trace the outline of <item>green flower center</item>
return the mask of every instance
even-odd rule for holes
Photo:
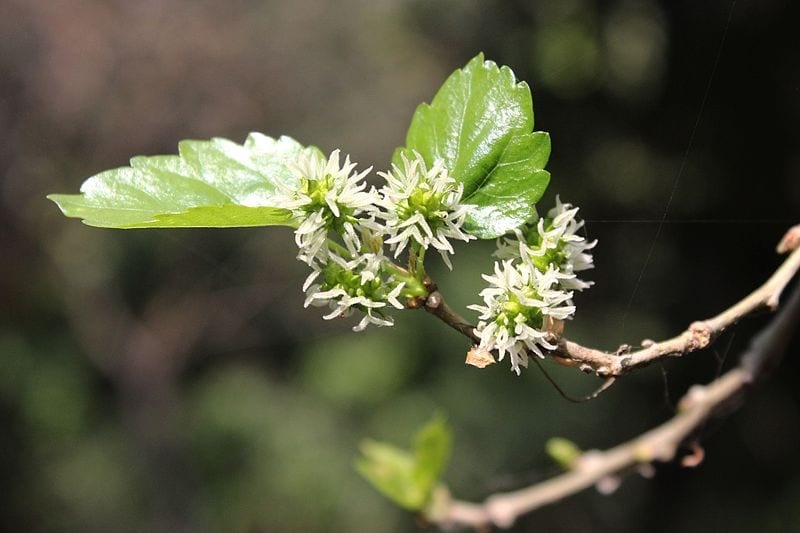
[[[333,177],[327,173],[322,179],[318,180],[307,178],[302,179],[299,187],[301,194],[310,198],[311,202],[302,208],[309,214],[322,210],[326,228],[331,229],[340,234],[344,231],[343,226],[345,222],[349,222],[353,223],[356,219],[353,215],[353,209],[336,202],[339,210],[340,216],[335,216],[327,202],[326,197],[330,191],[335,190],[335,185]]]
[[[351,297],[364,297],[375,302],[385,301],[388,295],[389,291],[386,283],[379,276],[362,284],[360,275],[355,271],[343,268],[342,266],[333,262],[329,262],[322,270],[322,280],[319,287],[323,291],[339,288],[343,290]]]
[[[299,187],[301,194],[311,198],[311,205],[315,208],[326,205],[325,197],[334,187],[333,178],[327,173],[322,179],[316,180],[309,178],[304,178],[302,179]]]
[[[514,294],[507,294],[507,300],[502,303],[500,307],[501,310],[495,321],[502,327],[512,330],[519,320],[518,317],[522,315],[524,323],[532,327],[541,328],[543,323],[543,316],[539,307],[528,307],[521,303]],[[539,295],[531,288],[527,288],[526,292],[526,296],[531,298],[538,299]]]
[[[437,194],[424,183],[410,194],[408,198],[398,203],[397,208],[397,212],[398,216],[401,220],[405,220],[418,213],[422,215],[429,223],[434,223],[441,218],[441,212],[447,211],[444,201],[445,194]]]
[[[548,248],[546,252],[540,256],[535,256],[530,258],[536,269],[544,273],[552,265],[560,267],[568,262],[568,254],[565,252],[566,242],[560,239],[554,248]],[[532,248],[539,248],[542,244],[542,236],[533,227],[526,237],[526,243]],[[545,225],[546,231],[552,230],[552,220],[545,218]]]

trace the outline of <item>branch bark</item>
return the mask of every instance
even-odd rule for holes
[[[681,356],[705,348],[724,331],[746,316],[764,308],[773,310],[777,307],[781,293],[800,268],[800,249],[797,245],[797,237],[792,241],[789,236],[800,234],[800,224],[789,230],[778,246],[778,251],[787,251],[791,249],[789,243],[794,242],[794,249],[785,261],[765,283],[734,305],[711,318],[694,322],[682,333],[672,338],[656,343],[648,343],[642,349],[627,353],[622,348],[616,353],[610,353],[582,346],[575,342],[563,338],[558,340],[558,348],[553,354],[573,363],[586,372],[592,372],[602,377],[618,376],[651,363],[656,360],[670,356]]]
[[[788,344],[800,321],[800,285],[797,284],[789,301],[762,332],[754,338],[748,351],[741,357],[739,365],[705,386],[694,385],[680,401],[678,414],[667,422],[629,441],[605,451],[587,451],[579,457],[570,471],[541,483],[517,491],[492,495],[482,503],[473,503],[452,499],[445,488],[437,494],[427,519],[443,527],[466,526],[483,529],[493,525],[504,528],[511,526],[519,516],[583,490],[630,469],[647,465],[655,461],[669,461],[674,459],[682,444],[686,443],[705,422],[719,412],[728,413],[740,395],[752,384],[764,378],[781,360]],[[703,452],[696,446],[696,452]]]
[[[442,295],[438,290],[434,290],[425,298],[424,307],[425,310],[437,317],[450,327],[461,333],[476,343],[480,342],[480,338],[475,331],[475,327],[451,309],[444,299]]]
[[[663,358],[681,356],[707,347],[724,331],[745,317],[763,308],[776,309],[783,290],[800,269],[800,225],[796,225],[786,233],[776,248],[779,253],[791,252],[789,256],[765,283],[734,305],[711,318],[693,322],[685,331],[674,337],[658,342],[645,342],[640,350],[631,351],[625,344],[613,353],[587,347],[563,337],[553,339],[558,348],[550,353],[559,363],[577,367],[585,372],[608,378],[619,376]],[[441,294],[436,289],[426,298],[424,308],[467,337],[474,343],[479,342],[474,326],[449,308]]]

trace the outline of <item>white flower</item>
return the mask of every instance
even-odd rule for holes
[[[508,260],[494,263],[494,275],[482,275],[491,285],[480,292],[485,305],[472,305],[468,307],[480,313],[479,321],[476,331],[480,338],[479,350],[497,351],[500,361],[508,353],[513,371],[520,375],[520,367],[527,367],[529,351],[543,358],[543,350],[552,350],[556,347],[547,340],[548,335],[544,327],[545,316],[562,321],[574,315],[575,308],[571,303],[572,293],[561,289],[557,271],[552,266],[543,272],[522,263]]]
[[[460,203],[463,193],[463,185],[450,176],[442,161],[438,159],[429,170],[421,155],[415,152],[411,160],[402,154],[402,166],[393,165],[391,172],[378,172],[387,182],[380,192],[381,196],[380,205],[385,209],[379,216],[385,220],[384,231],[390,236],[385,242],[391,246],[397,258],[412,240],[424,249],[432,246],[439,252],[448,268],[453,269],[448,254],[453,254],[454,250],[448,239],[467,241],[476,238],[461,231],[469,207]]]
[[[327,251],[327,243],[328,235],[326,221],[323,209],[312,213],[303,220],[295,232],[295,240],[299,250],[297,258],[308,264],[312,264],[314,260],[324,255]]]
[[[382,268],[385,258],[379,254],[363,254],[349,261],[330,251],[325,264],[312,264],[314,270],[306,279],[303,288],[307,295],[304,305],[328,306],[333,310],[322,318],[327,319],[350,316],[355,309],[364,312],[365,316],[353,329],[360,332],[370,323],[382,326],[393,326],[393,320],[384,313],[384,308],[391,306],[397,309],[403,309],[404,305],[398,300],[405,283],[382,278]]]
[[[355,256],[361,249],[361,220],[373,216],[377,209],[375,205],[379,197],[374,188],[366,191],[367,185],[363,180],[372,167],[360,173],[355,172],[355,164],[350,162],[349,156],[340,164],[339,150],[333,151],[327,160],[318,151],[307,150],[292,164],[292,170],[298,180],[298,185],[295,189],[284,188],[280,206],[293,210],[293,215],[301,223],[295,233],[295,239],[299,249],[298,258],[310,265],[320,261],[324,262],[328,251],[327,241],[329,229],[340,235],[348,251]]]
[[[556,268],[561,288],[568,290],[584,290],[594,283],[580,280],[575,273],[593,268],[593,256],[586,252],[598,244],[596,240],[589,242],[577,232],[585,223],[575,217],[580,208],[573,208],[571,204],[561,202],[557,196],[555,207],[548,212],[547,217],[540,218],[536,225],[514,230],[514,236],[500,238],[497,242],[497,250],[493,255],[500,259],[512,259],[521,258],[529,267],[544,271],[552,265]]]

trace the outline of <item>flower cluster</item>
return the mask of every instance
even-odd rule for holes
[[[451,177],[441,161],[436,161],[429,169],[420,154],[414,151],[411,160],[403,153],[401,166],[393,165],[392,171],[378,173],[386,179],[386,184],[381,190],[380,206],[385,209],[380,215],[385,221],[384,228],[388,237],[385,242],[391,246],[396,258],[411,243],[418,251],[433,246],[440,254],[446,265],[452,270],[452,264],[448,255],[455,253],[448,239],[467,241],[476,238],[461,230],[469,207],[461,203],[463,185]]]
[[[307,295],[305,305],[328,305],[332,310],[325,319],[351,315],[356,309],[365,315],[354,330],[363,330],[368,324],[392,325],[392,318],[385,313],[390,308],[403,309],[400,298],[418,295],[408,284],[420,287],[422,282],[414,274],[396,266],[383,253],[383,242],[390,246],[396,258],[406,248],[411,249],[416,272],[424,272],[421,267],[425,249],[432,246],[440,253],[447,266],[452,268],[449,255],[455,252],[448,239],[470,240],[475,238],[461,231],[468,209],[460,203],[463,186],[450,177],[441,162],[436,162],[429,169],[421,156],[414,151],[412,158],[402,157],[402,167],[394,166],[391,172],[380,173],[387,181],[380,191],[368,187],[364,180],[370,169],[358,173],[348,157],[341,163],[338,149],[327,158],[317,151],[310,150],[291,165],[298,185],[285,191],[281,204],[291,210],[298,225],[295,235],[299,259],[313,268],[303,287]]]
[[[590,287],[593,283],[579,279],[575,273],[581,271],[593,268],[593,256],[587,252],[597,244],[596,240],[588,242],[584,236],[576,234],[578,230],[584,226],[584,222],[575,218],[579,209],[568,203],[562,203],[557,195],[556,206],[549,211],[546,217],[540,218],[535,225],[530,225],[514,231],[514,237],[499,238],[494,256],[500,259],[521,259],[531,268],[545,270],[552,265],[558,272],[561,287],[566,290],[583,290]]]
[[[552,350],[556,348],[549,340],[553,322],[570,319],[576,310],[572,302],[573,291],[588,288],[592,283],[578,279],[575,272],[593,268],[593,258],[587,251],[596,246],[596,241],[588,242],[576,232],[584,223],[575,219],[578,209],[563,203],[557,198],[555,207],[535,223],[514,231],[514,235],[498,239],[495,255],[500,261],[495,263],[494,274],[482,276],[491,285],[480,293],[485,305],[473,305],[469,307],[481,313],[476,331],[480,338],[478,349],[483,352],[497,351],[500,361],[508,352],[513,372],[520,373],[520,367],[527,367],[529,352],[543,358],[543,350]]]
[[[398,298],[404,286],[404,282],[395,282],[392,278],[384,279],[383,274],[384,257],[377,254],[363,254],[352,260],[348,261],[333,252],[328,256],[329,261],[323,266],[314,269],[303,284],[303,290],[308,294],[304,305],[329,305],[332,311],[323,318],[328,319],[349,316],[356,310],[364,312],[364,317],[353,329],[361,332],[369,323],[385,326],[393,325],[392,318],[384,314],[385,308],[391,306],[397,309],[403,309],[403,305]]]
[[[528,367],[528,352],[543,357],[542,349],[551,350],[555,348],[548,340],[545,325],[546,317],[560,321],[569,318],[576,310],[570,301],[573,293],[560,290],[558,273],[552,266],[544,272],[528,268],[523,264],[508,260],[495,263],[494,275],[483,275],[484,279],[491,284],[480,293],[485,305],[472,305],[468,307],[481,313],[477,331],[481,339],[479,349],[483,351],[496,350],[501,361],[508,352],[513,370],[520,375],[520,367]]]
[[[338,149],[326,159],[318,150],[308,150],[292,164],[297,186],[286,190],[281,204],[291,210],[298,225],[295,235],[299,258],[313,269],[302,287],[307,295],[304,305],[327,306],[331,309],[324,319],[347,316],[358,310],[364,316],[354,329],[360,331],[370,324],[385,326],[394,324],[387,310],[404,308],[402,299],[426,294],[423,283],[425,251],[432,246],[451,269],[452,239],[467,241],[476,238],[462,230],[470,206],[462,204],[463,184],[452,178],[440,160],[429,166],[420,154],[413,152],[401,154],[401,163],[380,174],[386,181],[379,191],[364,182],[370,169],[359,172],[347,156],[342,163]],[[549,333],[553,323],[573,316],[572,291],[588,288],[592,283],[578,279],[575,273],[592,267],[592,256],[587,252],[595,245],[576,233],[584,223],[575,218],[578,209],[557,199],[555,208],[534,223],[515,230],[513,235],[498,239],[494,275],[483,276],[491,285],[480,293],[485,304],[469,306],[480,313],[477,331],[481,340],[477,349],[487,353],[495,350],[501,359],[508,353],[514,372],[527,365],[530,352],[541,357],[544,350],[554,349]],[[384,242],[396,257],[408,249],[409,267],[406,271],[384,255]]]
[[[371,169],[358,173],[354,172],[355,164],[350,162],[349,156],[340,164],[339,150],[334,150],[328,159],[316,151],[308,151],[294,163],[293,170],[299,182],[298,188],[288,190],[282,205],[292,210],[295,218],[301,222],[295,233],[295,240],[300,252],[297,258],[312,266],[318,263],[325,263],[329,252],[328,233],[332,231],[341,236],[348,252],[352,255],[358,254],[362,246],[361,234],[369,225],[370,216],[375,213],[378,196],[374,189],[366,190],[367,185],[363,180]]]

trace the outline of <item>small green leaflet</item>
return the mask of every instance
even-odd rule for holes
[[[414,150],[420,153],[429,166],[441,158],[452,177],[464,184],[464,203],[474,206],[467,218],[467,231],[482,239],[490,239],[509,232],[535,216],[535,203],[542,197],[551,176],[544,169],[550,154],[549,134],[542,132],[532,132],[534,121],[531,92],[526,82],[518,82],[509,67],[499,67],[479,54],[462,69],[456,71],[447,79],[430,104],[421,104],[416,110],[407,134],[405,147],[397,150],[393,159],[395,164],[400,164],[400,154],[405,150]]]
[[[363,457],[358,460],[356,465],[359,472],[377,489],[400,506],[413,511],[423,510],[430,502],[434,490],[448,461],[452,444],[451,430],[440,416],[435,417],[416,433],[414,441],[414,450],[410,452],[385,443],[368,440],[363,442],[361,446]]]
[[[314,147],[305,148],[292,138],[284,136],[277,140],[258,133],[251,133],[242,146],[220,137],[205,141],[187,140],[179,143],[179,155],[141,156],[132,158],[129,166],[106,171],[87,179],[81,187],[81,195],[52,194],[47,197],[57,204],[66,216],[82,218],[86,225],[113,228],[184,227],[240,227],[244,226],[293,225],[291,211],[278,206],[277,193],[297,187],[298,183],[287,164],[305,151],[319,151]]]
[[[556,463],[566,470],[573,469],[582,452],[578,446],[571,441],[558,437],[552,437],[546,443],[546,452]]]

